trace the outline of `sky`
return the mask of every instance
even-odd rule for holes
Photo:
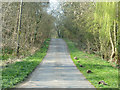
[[[56,11],[59,6],[59,2],[58,4],[57,0],[49,0],[50,4],[50,8],[48,8],[48,12],[49,14],[52,10]]]

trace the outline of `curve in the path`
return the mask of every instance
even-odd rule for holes
[[[50,45],[48,50],[47,54],[43,60],[43,61],[35,70],[26,82],[19,85],[17,88],[94,88],[94,86],[87,80],[86,79],[82,74],[76,67],[70,57],[69,52],[68,52],[66,43],[61,39],[51,39]]]

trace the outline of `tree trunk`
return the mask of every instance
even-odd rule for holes
[[[18,27],[17,30],[18,28],[17,33],[17,48],[16,53],[19,59],[19,52],[20,44],[20,40],[21,28],[21,24],[22,12],[22,5],[23,3],[22,0],[20,4],[19,17]]]
[[[115,51],[114,44],[112,39],[111,30],[109,30],[110,40],[111,45],[112,49],[112,50],[110,58],[110,62],[112,62],[113,57],[114,59]]]
[[[115,20],[114,21],[114,43],[115,49],[114,47],[115,53],[115,63],[117,63],[117,59],[116,61],[117,57],[117,24]]]

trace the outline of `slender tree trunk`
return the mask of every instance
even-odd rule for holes
[[[115,54],[115,49],[114,44],[112,39],[111,30],[109,30],[110,40],[111,45],[112,49],[111,55],[110,58],[110,62],[111,62]]]
[[[116,29],[117,33],[117,62],[116,62],[119,66],[120,64],[120,20],[119,22],[120,18],[120,14],[119,16],[120,11],[119,7],[120,9],[120,6],[118,2],[117,5],[117,19],[118,23],[116,25],[117,31]]]
[[[60,39],[60,30],[57,30],[58,36]]]
[[[88,48],[87,52],[90,53],[90,43],[88,39],[87,40],[87,48]]]
[[[117,61],[116,62],[119,66],[120,64],[120,30],[118,26],[118,23],[116,27],[117,27],[117,35],[116,33],[117,37],[117,43],[116,48],[117,46],[116,50],[117,56]]]
[[[16,19],[16,24],[14,28],[15,30],[14,31],[13,38],[13,42],[11,43],[14,43],[16,35],[17,35],[18,29],[19,16],[19,9],[17,13],[17,19],[16,17],[17,21]],[[16,49],[15,48],[15,50],[16,50]]]
[[[36,21],[36,28],[34,34],[34,42],[33,40],[34,44],[35,44],[37,36],[38,25]]]
[[[20,40],[21,28],[21,24],[22,12],[22,4],[23,4],[22,0],[21,0],[19,13],[19,20],[18,24],[17,37],[17,48],[16,53],[19,58],[19,52],[20,44]]]
[[[115,20],[114,21],[114,43],[115,49],[114,47],[115,53],[115,63],[117,63],[117,59],[116,61],[117,57],[117,24]]]

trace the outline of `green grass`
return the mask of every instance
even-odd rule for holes
[[[6,61],[10,58],[13,58],[12,54],[3,54],[5,55],[0,55],[0,60],[5,61]],[[14,57],[15,57],[15,56],[14,55]]]
[[[0,56],[0,60],[4,60],[3,61],[13,57],[12,53],[13,55],[13,49],[9,47],[4,47],[4,50],[0,50],[5,52],[0,52]],[[3,56],[1,53],[4,53]]]
[[[22,60],[24,61],[13,63],[15,64],[10,64],[3,69],[2,72],[2,88],[13,88],[17,83],[22,81],[34,70],[37,65],[39,65],[39,64],[42,60],[46,54],[49,44],[50,39],[47,39],[43,44],[43,45],[40,49],[40,50],[35,53],[35,54],[24,59]]]
[[[118,69],[111,66],[109,62],[106,61],[101,59],[100,57],[93,54],[89,54],[81,51],[77,48],[76,47],[74,43],[68,40],[64,40],[67,42],[70,54],[73,61],[77,67],[83,74],[86,78],[88,80],[97,88],[118,88]],[[103,80],[109,85],[99,85],[98,82],[102,80]],[[77,60],[81,62],[80,63],[76,62],[78,61],[73,59],[76,55],[79,59]],[[93,73],[89,73],[89,74],[85,72],[89,69],[93,71]],[[86,67],[79,67],[79,64],[82,64],[84,66]]]

